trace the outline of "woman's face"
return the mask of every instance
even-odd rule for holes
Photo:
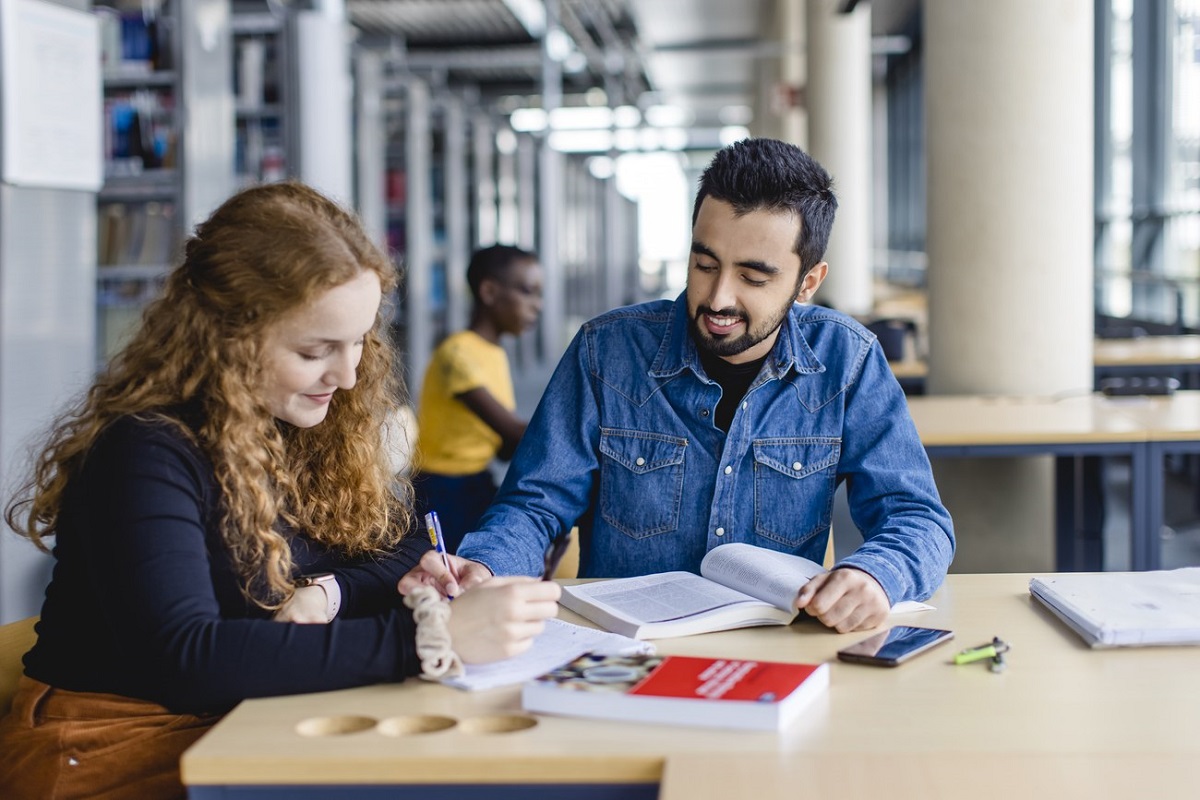
[[[361,357],[364,337],[373,327],[382,297],[380,280],[375,273],[364,270],[347,283],[329,289],[310,305],[292,312],[267,329],[264,344],[265,371],[263,388],[267,407],[276,418],[302,428],[312,427],[324,420],[335,391],[352,389],[356,382],[356,371]]]

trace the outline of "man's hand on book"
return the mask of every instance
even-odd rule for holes
[[[868,573],[849,567],[837,569],[814,577],[801,588],[796,599],[796,608],[818,619],[821,623],[842,633],[874,628],[882,624],[889,614],[890,606],[885,592],[878,582]]]

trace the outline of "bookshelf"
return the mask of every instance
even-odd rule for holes
[[[102,365],[122,346],[140,319],[142,308],[158,294],[165,275],[177,260],[185,233],[232,192],[232,96],[230,86],[229,0],[98,0],[93,9],[100,21],[101,63],[103,79],[104,183],[97,196],[97,362]],[[221,132],[220,119],[229,115],[228,135]]]
[[[234,5],[232,21],[233,43],[233,83],[236,123],[235,168],[238,186],[277,181],[295,174],[294,137],[288,134],[295,128],[289,118],[289,111],[295,104],[289,96],[289,44],[288,9],[283,6],[244,2]]]

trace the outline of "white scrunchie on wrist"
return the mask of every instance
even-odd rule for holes
[[[428,680],[435,680],[462,675],[465,671],[461,658],[452,650],[448,624],[452,606],[431,586],[420,586],[404,597],[404,604],[412,610],[417,629],[416,634],[416,649],[422,665],[421,677]]]

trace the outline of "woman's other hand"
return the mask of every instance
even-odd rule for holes
[[[545,620],[557,616],[557,603],[562,589],[557,583],[525,577],[500,577],[490,579],[458,597],[452,604],[449,626],[453,649],[465,663],[483,663],[512,657],[528,649],[535,637],[543,631]]]

